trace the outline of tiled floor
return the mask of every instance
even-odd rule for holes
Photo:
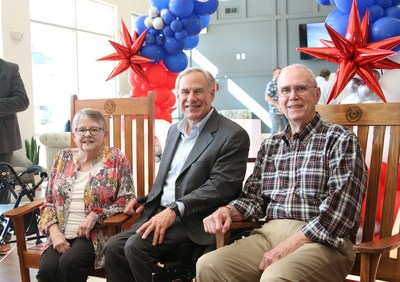
[[[0,281],[3,282],[20,282],[21,278],[19,268],[18,258],[15,243],[11,243],[12,247],[10,252],[8,254],[4,255],[0,255]],[[31,277],[31,281],[36,281],[35,275],[36,275],[37,270],[32,270],[30,271]]]

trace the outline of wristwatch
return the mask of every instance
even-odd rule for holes
[[[167,207],[174,211],[177,217],[180,217],[180,213],[178,205],[176,202],[173,202],[169,204],[168,203]]]

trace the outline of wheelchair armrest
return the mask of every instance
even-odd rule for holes
[[[260,226],[266,222],[264,221],[258,221],[254,222],[244,221],[239,221],[237,222],[232,222],[232,223],[229,230],[225,233],[217,233],[216,236],[216,248],[220,248],[231,243],[231,232],[234,231],[247,230],[251,230],[255,228]]]

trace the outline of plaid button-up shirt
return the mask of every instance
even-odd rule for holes
[[[307,222],[302,231],[307,237],[316,242],[325,243],[337,248],[343,246],[343,239],[357,230],[361,216],[361,209],[366,190],[367,169],[356,134],[341,126],[324,122],[317,113],[315,117],[302,131],[293,135],[293,141],[289,141],[290,126],[285,131],[265,140],[260,148],[252,175],[247,179],[241,196],[230,203],[244,214],[245,219],[260,219],[264,217],[268,220],[277,219],[294,219]]]

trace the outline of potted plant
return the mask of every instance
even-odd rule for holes
[[[26,156],[32,163],[34,165],[38,165],[39,163],[39,157],[40,149],[40,145],[38,145],[35,138],[33,137],[32,136],[30,143],[28,139],[25,140],[25,144]]]

